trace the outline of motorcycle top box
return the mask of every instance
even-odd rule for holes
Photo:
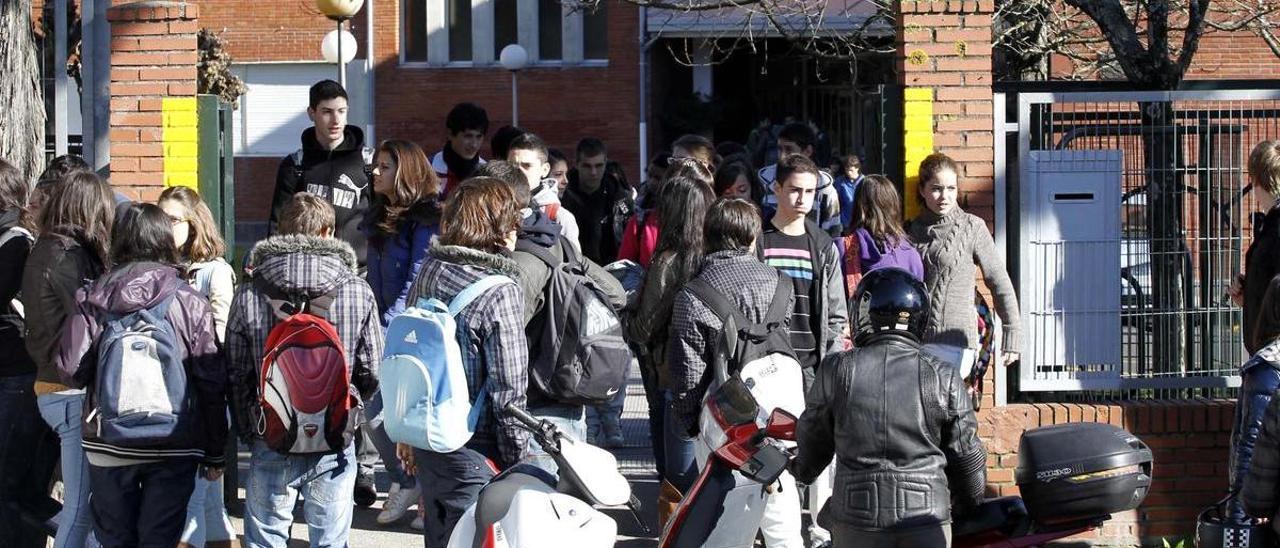
[[[1132,433],[1110,425],[1094,423],[1074,423],[1043,427],[1024,432],[1020,442],[1016,480],[1031,517],[1039,523],[1054,523],[1094,518],[1136,508],[1145,498],[1151,485],[1152,473],[1152,451]]]

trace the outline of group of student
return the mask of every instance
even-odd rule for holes
[[[903,224],[899,192],[886,177],[860,174],[856,156],[842,159],[838,178],[814,164],[812,127],[793,123],[778,133],[778,163],[756,168],[741,146],[685,135],[650,163],[647,180],[632,185],[599,139],[584,138],[577,144],[573,165],[531,131],[505,126],[491,136],[492,161],[480,158],[489,123],[483,108],[464,102],[448,113],[444,148],[432,157],[412,141],[391,139],[368,148],[358,127],[346,124],[347,92],[334,81],[313,85],[301,149],[283,159],[277,176],[268,233],[235,268],[222,259],[227,250],[208,209],[192,189],[167,188],[155,204],[126,202],[76,157],[59,157],[29,193],[25,175],[5,165],[0,172],[0,363],[3,502],[20,507],[47,498],[51,454],[60,454],[64,497],[55,546],[230,545],[235,539],[223,503],[221,475],[237,446],[229,432],[250,449],[243,538],[250,546],[285,546],[299,494],[312,545],[346,545],[354,506],[374,504],[373,467],[381,460],[393,482],[377,523],[396,523],[416,504],[426,547],[444,547],[453,525],[494,473],[528,457],[554,467],[503,408],[512,403],[574,435],[610,447],[623,444],[619,419],[624,392],[599,407],[558,401],[531,384],[529,364],[545,351],[539,336],[548,311],[546,287],[558,262],[577,262],[621,319],[645,384],[652,444],[662,484],[659,512],[665,517],[696,476],[693,439],[720,320],[685,287],[702,278],[759,320],[781,282],[794,286],[787,334],[809,385],[824,358],[851,347],[849,300],[862,274],[892,265],[923,280],[932,302],[924,338],[937,355],[960,366],[973,363],[980,342],[974,305],[975,267],[981,267],[1004,325],[1005,360],[1017,359],[1017,299],[984,222],[960,208],[958,164],[938,153],[920,167],[921,216]],[[407,309],[433,299],[447,304],[466,292],[469,304],[455,315],[470,398],[486,401],[471,439],[461,450],[442,454],[393,442],[384,429],[378,370],[387,326]],[[358,397],[349,444],[340,435],[330,452],[297,454],[281,450],[274,439],[262,364],[274,355],[273,328],[298,312],[316,313],[330,324],[348,367],[343,389]],[[771,513],[763,529],[769,546],[800,546],[800,500],[790,487],[788,504]],[[815,512],[830,494],[829,478],[811,485],[810,508]],[[162,424],[117,421],[138,412],[174,418]],[[130,333],[155,328],[164,344],[139,345]],[[169,383],[174,363],[181,363],[181,398]],[[467,289],[497,275],[510,283],[487,283],[478,294]],[[816,524],[809,533],[816,544],[829,537]],[[158,436],[139,449],[133,434]],[[116,368],[120,360],[136,360],[144,367]]]

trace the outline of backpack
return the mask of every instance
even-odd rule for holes
[[[624,387],[632,353],[623,336],[623,330],[617,314],[602,291],[588,275],[586,265],[571,244],[560,240],[565,259],[561,260],[547,248],[528,241],[518,241],[516,249],[530,253],[547,265],[551,272],[544,290],[544,306],[539,321],[530,321],[530,383],[551,400],[565,404],[600,405],[608,402]]]
[[[373,163],[376,156],[376,151],[372,148],[366,146],[361,148],[361,153],[364,165],[364,173],[370,183],[374,180],[373,172],[374,168]],[[296,178],[299,183],[303,182],[306,169],[303,166],[304,150],[300,148],[289,154],[293,164],[293,171]]]
[[[194,440],[194,406],[183,362],[185,351],[173,325],[165,316],[175,299],[176,291],[154,306],[123,314],[108,313],[97,341],[98,349],[91,410],[85,421],[101,441],[119,447],[144,448],[188,448]]]
[[[802,370],[790,342],[787,319],[791,316],[794,287],[788,278],[778,272],[777,288],[763,321],[759,323],[750,322],[735,303],[703,278],[694,278],[685,287],[724,322],[712,361],[708,364],[713,374],[712,386],[706,392],[707,397],[714,393],[714,389],[732,376],[740,378],[755,398],[765,418],[776,408],[780,408],[798,417],[803,413],[805,404]],[[715,420],[705,414],[700,421]]]
[[[420,299],[418,304],[393,319],[387,328],[385,353],[380,366],[380,389],[384,404],[384,426],[390,439],[421,449],[441,453],[456,451],[471,439],[486,401],[486,389],[482,386],[474,402],[470,401],[468,383],[457,338],[456,316],[487,290],[513,281],[505,276],[491,275],[472,283],[446,305],[437,299]]]
[[[0,236],[0,248],[2,248],[15,238],[25,238],[29,245],[34,242],[35,238],[29,231],[22,227],[14,226],[4,231]],[[14,313],[20,318],[25,318],[25,311],[24,306],[19,297],[14,297],[9,304]]]
[[[328,318],[340,284],[328,293],[308,300],[285,294],[258,277],[253,280],[267,299],[272,311],[279,320],[269,333],[266,342],[260,378],[259,402],[261,411],[257,432],[272,450],[285,454],[310,454],[340,451],[352,442],[358,415],[359,399],[351,385],[351,376],[343,345],[335,327]]]

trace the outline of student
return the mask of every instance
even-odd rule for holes
[[[55,360],[65,384],[88,387],[99,426],[85,430],[83,445],[89,464],[94,532],[103,547],[174,546],[180,541],[198,467],[205,480],[216,481],[223,473],[227,428],[225,389],[226,371],[209,302],[185,282],[170,218],[158,205],[132,202],[121,211],[112,230],[111,270],[78,295],[80,308],[69,316]],[[156,315],[154,324],[145,333],[172,328],[172,339],[151,334],[158,363],[132,361],[139,334],[112,343],[116,322],[147,310]],[[113,422],[107,436],[102,425],[112,417],[106,413],[140,409],[173,417],[174,425],[165,430],[161,422],[145,427]],[[174,375],[164,355],[174,351],[173,365],[181,368],[183,374]]]
[[[480,415],[474,435],[464,447],[452,453],[436,453],[399,444],[398,453],[417,471],[419,484],[425,486],[425,544],[428,548],[445,547],[455,524],[495,472],[494,464],[501,470],[521,460],[528,452],[528,435],[504,409],[511,404],[523,409],[527,407],[528,369],[528,349],[524,329],[524,300],[516,281],[520,269],[510,257],[517,240],[521,206],[506,183],[495,179],[483,178],[466,181],[453,190],[445,205],[440,236],[432,245],[427,260],[410,293],[410,300],[435,299],[448,303],[474,283],[491,275],[511,277],[512,281],[487,289],[456,315],[457,335],[472,401],[484,387],[487,403]]]
[[[569,170],[568,158],[558,149],[549,147],[548,152],[550,171],[548,178],[555,180],[557,185],[557,191],[562,198],[569,182],[568,176]]]
[[[831,174],[820,170],[814,203],[808,213],[809,217],[833,238],[842,234],[840,201]],[[777,139],[780,158],[799,153],[813,162],[815,158],[816,134],[812,126],[803,122],[792,122],[783,127]],[[773,194],[775,181],[780,180],[777,163],[760,169],[758,174],[767,191],[763,202],[766,219],[770,218],[782,197]]]
[[[482,107],[470,102],[464,102],[455,105],[447,115],[445,123],[449,135],[443,149],[432,158],[431,164],[441,184],[441,195],[445,196],[454,186],[472,176],[474,169],[486,161],[478,155],[490,124],[487,113]]]
[[[568,258],[572,245],[561,234],[561,227],[540,211],[529,207],[520,209],[521,223],[512,257],[520,270],[519,283],[525,304],[524,325],[531,361],[537,360],[542,349],[542,338],[550,309],[545,301],[547,285],[551,282],[551,269],[540,255],[553,257],[561,262]],[[562,403],[541,392],[531,383],[528,393],[529,412],[533,416],[551,421],[565,432],[580,440],[589,441],[584,405]],[[585,265],[587,275],[604,293],[615,310],[620,309],[626,304],[627,294],[615,277],[591,260],[577,256]],[[529,203],[529,190],[522,176],[518,178],[497,177],[508,185],[518,203]],[[531,455],[539,457],[539,464],[553,473],[556,469],[554,460],[547,457],[541,447],[534,446],[529,448]],[[481,171],[490,172],[489,167],[509,163],[496,161],[488,163]]]
[[[845,291],[840,273],[840,260],[832,238],[807,216],[814,204],[820,172],[808,157],[797,154],[784,155],[776,166],[777,180],[774,185],[778,211],[765,227],[761,247],[764,262],[786,274],[794,284],[796,300],[790,327],[792,344],[805,374],[806,390],[820,361],[831,353],[842,350],[847,330],[847,307],[844,297]]]
[[[686,134],[676,139],[672,144],[672,158],[691,158],[699,161],[711,170],[715,170],[719,162],[715,147],[711,140],[697,134]]]
[[[569,184],[564,193],[563,206],[573,213],[580,229],[579,240],[583,255],[599,264],[607,264],[616,260],[618,255],[619,238],[614,226],[623,226],[622,218],[629,216],[634,206],[630,187],[616,175],[608,172],[608,153],[604,142],[597,138],[589,137],[578,141],[575,154],[575,168],[568,173]]]
[[[509,125],[505,125],[495,130],[490,140],[490,146],[493,157],[499,159],[506,158],[508,154],[511,142],[517,137],[528,132],[521,128]],[[473,172],[469,175],[473,177],[477,175]]]
[[[995,301],[995,308],[1003,324],[1003,361],[1007,365],[1017,360],[1020,349],[1019,331],[1021,318],[1013,286],[984,221],[977,216],[964,212],[959,205],[958,165],[945,154],[936,153],[924,158],[919,169],[919,195],[927,209],[909,223],[908,234],[921,256],[925,273],[924,279],[932,305],[922,340],[927,351],[959,368],[963,378],[967,376],[976,358],[979,341],[977,331],[977,314],[974,304],[976,285],[976,267],[981,267],[983,278]]]
[[[628,220],[623,231],[619,252],[618,259],[636,261],[644,268],[648,269],[660,237],[660,216],[658,212],[667,181],[682,177],[697,182],[710,192],[713,186],[713,173],[708,165],[694,158],[659,155],[654,161],[665,161],[661,168],[656,170],[651,166],[651,175],[658,177],[646,184],[645,193],[639,205],[640,209]]]
[[[1280,294],[1269,290],[1275,277],[1280,274],[1280,141],[1264,141],[1255,146],[1250,155],[1248,169],[1255,207],[1266,214],[1260,223],[1255,223],[1255,235],[1246,256],[1244,273],[1237,275],[1232,284],[1229,291],[1234,303],[1243,308],[1243,322],[1244,344],[1250,354],[1254,354],[1268,341],[1280,334],[1280,323],[1264,321],[1260,311],[1270,309],[1272,300],[1280,299]]]
[[[365,146],[364,135],[360,127],[347,124],[349,101],[346,90],[333,80],[322,80],[310,88],[307,113],[314,126],[301,133],[301,148],[283,159],[278,170],[267,234],[276,234],[282,219],[282,210],[295,193],[305,191],[322,197],[336,210],[336,236],[353,246],[363,267],[366,240],[360,228],[369,205],[370,195],[368,169],[373,160],[373,151]]]
[[[189,285],[207,300],[211,308],[218,342],[224,343],[231,302],[234,295],[235,271],[223,258],[226,247],[208,207],[201,199],[197,192],[187,187],[174,186],[161,193],[158,204],[169,218],[180,259],[185,268],[185,278]],[[194,490],[187,508],[187,516],[180,547],[229,547],[236,543],[236,535],[224,505],[224,477],[212,482],[197,475]],[[225,405],[221,413],[227,414]]]
[[[789,283],[786,277],[761,262],[755,252],[760,226],[760,216],[754,204],[742,199],[721,199],[712,204],[705,218],[706,254],[696,278],[708,283],[736,306],[746,320],[755,324],[764,322],[780,283]],[[699,420],[704,396],[713,376],[712,364],[715,360],[719,339],[713,335],[723,330],[724,324],[716,311],[686,285],[677,291],[673,300],[667,358],[671,398],[667,427],[677,441],[692,440],[699,432]],[[779,478],[781,489],[768,501],[761,527],[767,546],[802,548],[800,499],[794,482],[788,473]],[[676,474],[669,460],[667,467],[669,474]]]
[[[431,241],[439,231],[441,209],[439,199],[439,182],[422,149],[414,143],[401,140],[387,140],[379,147],[374,172],[374,199],[370,221],[364,229],[370,240],[367,279],[374,293],[384,328],[411,303],[406,302],[409,290],[422,266]],[[406,472],[395,453],[395,444],[387,436],[380,417],[383,406],[380,391],[367,403],[363,413],[368,419],[368,434],[380,457],[392,482],[388,495],[376,520],[378,524],[386,525],[400,520],[422,495],[414,476]]]
[[[692,485],[695,473],[692,443],[675,437],[668,410],[672,390],[668,348],[669,327],[672,322],[672,304],[680,288],[697,274],[702,264],[704,245],[704,218],[714,197],[702,183],[683,177],[676,177],[666,182],[654,216],[665,220],[664,225],[672,228],[660,232],[653,258],[646,273],[637,308],[626,321],[628,339],[637,350],[649,408],[650,435],[662,488],[660,508],[667,512]]]
[[[850,154],[841,159],[841,171],[835,178],[834,185],[839,198],[841,223],[844,228],[845,236],[850,233],[857,222],[855,216],[855,207],[856,195],[860,185],[864,179],[861,169],[861,160],[856,154]]]
[[[755,171],[743,161],[727,161],[716,170],[714,181],[714,190],[717,197],[730,198],[741,198],[759,205],[764,195],[764,189],[759,180]]]
[[[37,373],[34,387],[41,416],[59,437],[64,496],[54,548],[82,548],[91,528],[89,504],[90,484],[88,464],[81,443],[82,422],[85,390],[67,385],[56,368],[55,358],[66,318],[77,310],[76,292],[105,272],[110,263],[111,229],[114,217],[114,202],[109,185],[93,172],[75,171],[59,182],[52,183],[39,221],[40,234],[29,255],[23,272],[22,301],[26,315],[26,347],[36,364]]]
[[[842,486],[840,496],[831,497],[823,512],[835,548],[911,546],[930,547],[950,546],[951,518],[981,502],[985,485],[987,453],[978,435],[976,418],[959,371],[922,352],[919,341],[924,332],[929,301],[923,284],[911,274],[898,268],[883,268],[866,275],[855,297],[857,349],[832,355],[823,363],[810,391],[797,430],[798,454],[789,467],[798,481],[813,482],[836,457],[836,484]]]
[[[901,202],[897,190],[888,179],[880,175],[869,175],[863,180],[853,208],[856,212],[857,224],[852,231],[858,245],[850,248],[856,250],[859,263],[859,270],[863,275],[881,267],[896,267],[904,269],[919,279],[924,280],[924,272],[920,256],[907,237],[901,217]]]
[[[336,329],[350,372],[350,388],[367,402],[377,389],[377,368],[383,349],[383,332],[374,294],[357,272],[355,251],[343,241],[333,237],[335,213],[326,200],[309,193],[298,193],[283,207],[279,234],[257,243],[250,252],[248,262],[253,282],[241,285],[233,300],[227,328],[227,354],[233,415],[242,441],[252,444],[244,523],[245,543],[253,547],[283,547],[287,544],[295,504],[300,493],[305,498],[304,513],[312,546],[342,546],[348,543],[357,470],[354,442],[336,452],[285,455],[270,448],[256,432],[264,416],[259,401],[259,379],[268,335],[277,322],[276,308],[271,301],[283,298],[307,301],[333,296],[324,316]]]
[[[51,430],[40,418],[35,396],[36,365],[25,346],[25,323],[20,299],[23,270],[34,242],[35,224],[30,214],[26,177],[16,168],[0,159],[0,504],[5,510],[0,512],[0,545],[17,548],[45,547],[45,534],[22,520],[22,513],[42,520],[48,516],[40,515],[37,505],[48,501],[48,488],[57,460],[57,441]]]
[[[550,219],[562,227],[562,233],[577,249],[581,250],[581,232],[576,213],[563,206],[556,187],[556,183],[548,178],[551,166],[548,162],[547,146],[536,134],[526,133],[513,140],[508,151],[507,161],[524,172],[531,196],[531,203],[537,207]]]

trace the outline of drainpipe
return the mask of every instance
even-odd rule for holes
[[[376,73],[374,26],[374,8],[375,0],[367,0],[366,17],[366,63],[367,85],[366,89],[368,110],[368,119],[366,123],[366,146],[377,149],[378,144],[375,133],[376,113],[376,97],[375,93]]]
[[[649,157],[648,146],[648,104],[649,82],[648,74],[649,70],[648,50],[650,45],[647,34],[647,6],[639,6],[639,13],[639,74],[639,170],[639,185],[648,180],[647,171]]]

